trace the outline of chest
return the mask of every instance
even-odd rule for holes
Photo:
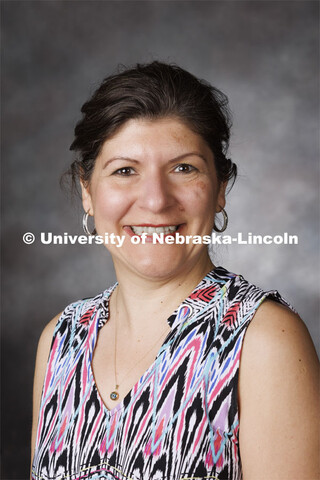
[[[212,328],[197,325],[188,327],[182,332],[171,332],[160,345],[160,341],[148,350],[148,344],[134,345],[127,342],[120,354],[115,355],[114,345],[109,335],[101,336],[98,342],[86,342],[90,347],[77,357],[77,366],[78,378],[83,378],[86,371],[88,382],[80,385],[80,396],[84,397],[90,385],[95,391],[102,410],[110,417],[116,412],[121,412],[121,422],[124,417],[123,412],[137,408],[140,398],[144,399],[143,416],[152,410],[153,428],[157,428],[156,424],[168,425],[179,424],[189,404],[194,403],[198,414],[204,412],[212,427],[226,432],[230,427],[229,409],[237,410],[235,391],[236,391],[240,352],[238,338],[227,344],[222,342],[221,336],[215,336]],[[109,396],[115,389],[120,396],[115,401]],[[219,412],[220,404],[224,405],[223,410]],[[142,416],[139,421],[144,423]]]
[[[103,328],[99,334],[98,339],[94,348],[91,365],[95,383],[105,407],[110,411],[120,404],[139,381],[152,367],[157,358],[164,339],[165,335],[170,330],[168,326],[164,334],[158,335],[140,335],[137,339],[126,335],[121,335],[120,338],[115,338],[111,329]]]
[[[52,476],[64,452],[73,452],[63,467],[63,475],[81,471],[81,465],[104,465],[117,476],[109,478],[116,478],[176,480],[205,476],[228,469],[230,459],[236,463],[238,419],[235,401],[237,362],[234,347],[221,348],[221,338],[214,339],[210,329],[196,326],[170,336],[160,348],[156,357],[136,381],[113,408],[107,408],[97,380],[97,373],[113,376],[112,368],[99,366],[94,370],[93,364],[95,343],[85,339],[82,349],[75,350],[72,356],[51,363],[52,373],[50,394],[46,399],[46,407],[40,411],[43,421],[39,432],[36,458],[42,459],[42,451],[51,451],[48,471]],[[104,358],[101,348],[101,359],[112,364],[113,354]],[[105,384],[107,394],[109,385],[113,386],[112,380]],[[234,478],[230,475],[218,478]]]

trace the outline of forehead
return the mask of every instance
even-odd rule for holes
[[[99,157],[105,158],[111,155],[127,156],[132,158],[149,157],[147,158],[157,157],[165,159],[192,151],[197,151],[209,158],[213,156],[211,150],[203,138],[194,132],[182,121],[175,118],[169,117],[155,120],[143,119],[133,119],[128,121],[118,129],[112,137],[105,141],[100,152]]]

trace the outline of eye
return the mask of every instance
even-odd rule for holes
[[[117,169],[114,173],[113,171],[113,175],[126,176],[130,176],[134,174],[135,172],[133,168],[131,167],[123,167],[119,169]]]
[[[179,164],[179,165],[175,167],[175,171],[183,173],[190,173],[198,169],[195,168],[195,167],[189,164]]]

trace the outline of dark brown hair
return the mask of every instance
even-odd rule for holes
[[[175,117],[186,124],[193,131],[202,136],[213,152],[218,179],[223,182],[233,180],[233,184],[237,174],[237,166],[226,156],[229,144],[231,120],[227,96],[204,80],[198,79],[190,73],[174,64],[168,64],[155,61],[148,64],[137,64],[134,68],[126,69],[104,79],[102,83],[92,96],[81,108],[82,118],[75,127],[75,138],[70,148],[78,154],[67,173],[71,175],[73,187],[79,178],[87,184],[90,180],[96,159],[105,141],[113,135],[128,120],[137,118],[156,119],[167,117]]]

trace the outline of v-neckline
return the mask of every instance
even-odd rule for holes
[[[131,399],[133,395],[138,393],[143,386],[144,382],[149,376],[148,374],[152,372],[158,359],[165,349],[164,347],[172,333],[173,329],[168,320],[178,312],[181,305],[169,316],[167,320],[169,324],[170,329],[159,349],[155,358],[152,363],[144,372],[127,393],[120,402],[115,405],[112,409],[108,408],[101,395],[95,379],[92,363],[95,348],[97,343],[99,332],[101,329],[109,319],[109,312],[110,298],[118,284],[117,281],[112,287],[105,291],[103,296],[104,306],[107,313],[103,324],[99,326],[99,314],[95,320],[97,323],[97,333],[94,345],[92,347],[92,352],[89,357],[88,364],[89,362],[88,368],[91,376],[92,384],[98,399],[108,417],[112,417],[118,412],[123,410],[128,399]],[[204,279],[203,279],[198,283],[200,284]],[[183,300],[182,304],[186,300]]]
[[[108,408],[103,399],[95,380],[92,364],[93,357],[98,338],[99,332],[101,329],[109,319],[109,304],[111,296],[118,284],[118,281],[110,288],[103,292],[103,300],[106,313],[103,323],[99,325],[99,312],[95,317],[97,332],[95,342],[92,346],[91,355],[88,356],[88,369],[90,374],[93,387],[106,415],[111,418],[116,414],[124,409],[125,405],[129,399],[132,400],[132,396],[137,394],[151,374],[156,366],[157,362],[164,351],[170,337],[175,329],[174,320],[170,322],[172,318],[176,319],[179,312],[184,306],[189,306],[185,302],[198,290],[208,277],[217,280],[215,277],[218,270],[222,270],[228,273],[223,267],[216,267],[207,273],[198,283],[193,289],[191,293],[187,296],[167,319],[170,329],[168,334],[161,345],[153,362],[144,372],[118,404],[111,409]],[[187,313],[187,318],[192,317],[192,308]]]

